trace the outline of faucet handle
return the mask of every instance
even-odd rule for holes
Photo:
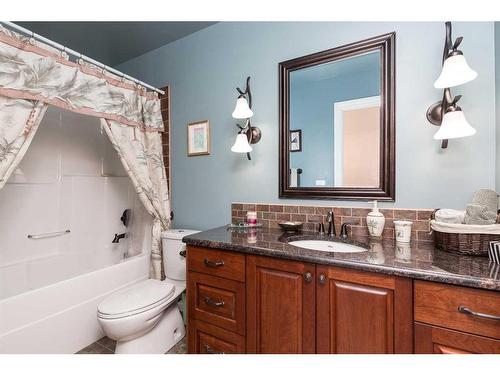
[[[333,222],[334,218],[334,216],[333,211],[329,211],[327,214],[327,222],[329,223]]]
[[[325,232],[324,228],[324,224],[322,222],[318,224],[318,234],[319,234],[323,235]]]
[[[341,239],[345,239],[348,238],[348,227],[352,226],[351,225],[351,223],[346,222],[341,225],[340,237]]]

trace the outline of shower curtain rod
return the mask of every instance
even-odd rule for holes
[[[110,72],[141,85],[158,93],[164,96],[165,92],[146,83],[128,75],[82,54],[51,40],[33,32],[12,22],[8,21],[0,21],[0,22],[8,27],[16,30],[28,35],[33,38],[38,40],[58,49],[95,65]]]

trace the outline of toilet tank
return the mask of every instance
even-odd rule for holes
[[[182,281],[186,279],[186,259],[182,252],[186,250],[186,245],[182,241],[182,237],[200,232],[195,230],[177,229],[170,229],[162,232],[162,237],[163,257],[165,273],[166,278],[174,280],[178,280]]]

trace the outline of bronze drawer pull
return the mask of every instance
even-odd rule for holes
[[[207,354],[226,354],[223,352],[219,352],[214,350],[207,344],[205,344],[204,347]]]
[[[500,321],[500,316],[496,315],[492,315],[478,312],[476,312],[464,306],[461,306],[457,308],[460,313],[476,317],[482,318],[495,320]]]
[[[214,307],[220,307],[224,306],[225,302],[223,301],[215,301],[210,298],[211,297],[205,296],[204,299],[206,304],[211,306]]]
[[[210,259],[205,258],[204,260],[204,264],[209,267],[214,268],[215,268],[219,267],[224,266],[224,261],[220,260],[214,261],[216,262],[208,260]]]

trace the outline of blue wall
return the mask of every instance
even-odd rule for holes
[[[292,72],[290,76],[290,129],[302,129],[302,152],[291,152],[291,168],[301,168],[303,172],[300,176],[300,186],[315,186],[316,179],[324,179],[327,186],[333,186],[334,172],[334,110],[334,103],[342,101],[380,95],[380,53],[373,53],[321,66],[323,72],[319,73],[312,68]],[[317,80],[317,74],[328,74],[327,70],[334,76],[327,79]]]
[[[174,226],[204,229],[229,223],[231,201],[352,205],[366,206],[367,202],[279,200],[278,192],[278,62],[389,32],[396,31],[396,195],[396,202],[382,205],[411,208],[432,207],[462,208],[469,201],[474,190],[481,188],[495,188],[495,130],[494,27],[492,22],[454,22],[454,36],[464,36],[462,47],[470,65],[480,74],[477,79],[452,91],[464,95],[460,103],[469,121],[478,131],[475,136],[451,141],[447,151],[441,151],[439,142],[431,139],[437,128],[427,122],[425,115],[428,106],[441,98],[442,92],[433,88],[433,83],[439,74],[444,37],[444,23],[284,22],[219,23],[120,65],[118,69],[160,87],[167,84],[171,85],[172,152],[173,184],[172,201],[176,216]],[[234,87],[243,86],[247,75],[251,75],[255,115],[252,122],[260,127],[263,133],[262,141],[254,147],[253,160],[249,162],[244,155],[232,153],[230,149],[235,137],[236,129],[231,115],[237,94]],[[212,153],[208,156],[186,157],[186,123],[209,118],[211,126]]]

